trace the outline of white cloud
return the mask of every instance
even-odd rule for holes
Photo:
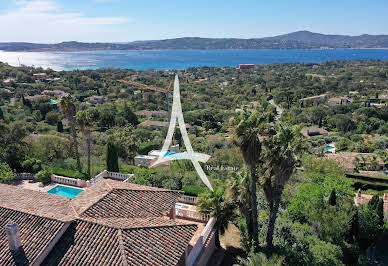
[[[19,0],[14,2],[18,7],[0,15],[0,36],[2,41],[13,41],[48,42],[55,42],[72,40],[89,41],[102,41],[100,40],[111,41],[103,36],[109,37],[109,33],[113,30],[112,25],[122,24],[131,21],[126,17],[87,17],[81,13],[77,13],[63,12],[54,0]]]

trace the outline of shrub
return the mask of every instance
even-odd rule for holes
[[[47,170],[43,170],[39,171],[35,176],[35,179],[40,182],[41,182],[45,185],[47,185],[51,183],[51,175],[52,175],[51,171]]]
[[[42,168],[41,161],[34,158],[30,158],[26,160],[22,163],[23,170],[28,173],[34,173],[34,174],[39,172]]]
[[[9,166],[8,164],[0,163],[0,183],[7,184],[11,182],[16,176],[15,174]]]
[[[160,145],[160,143],[156,141],[150,141],[148,142],[147,142],[140,144],[138,152],[140,154],[147,154],[152,150],[158,149]]]

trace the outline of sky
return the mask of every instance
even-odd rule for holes
[[[363,34],[388,34],[388,0],[273,0],[160,0],[0,0],[0,42],[16,42],[55,43],[65,41],[104,42],[128,42],[138,40],[153,40],[183,37],[208,37],[221,38],[225,37],[244,38],[252,38],[267,37],[302,30],[330,34],[358,35]]]

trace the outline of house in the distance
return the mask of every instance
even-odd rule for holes
[[[42,94],[52,96],[59,98],[64,96],[68,94],[67,93],[61,90],[44,90],[42,93]]]
[[[329,101],[329,106],[343,105],[347,105],[352,103],[353,101],[353,100],[346,97],[337,97],[333,98],[330,98]]]
[[[102,104],[107,102],[108,101],[108,97],[104,96],[91,96],[87,98],[86,97],[86,101],[90,102],[88,103],[97,104]]]
[[[146,110],[138,110],[140,111],[136,111],[135,114],[140,117],[145,117],[149,118],[152,117],[152,111]]]
[[[326,136],[328,135],[328,131],[322,128],[320,128],[313,126],[309,126],[311,127],[306,127],[301,130],[301,134],[306,137],[309,138],[313,137]]]
[[[249,69],[254,69],[255,67],[255,65],[253,64],[239,64],[237,69],[241,71]]]
[[[321,102],[325,100],[326,100],[327,94],[320,94],[322,95],[318,95],[304,98],[301,99],[302,102],[307,102],[305,103],[312,102]]]
[[[35,73],[37,74],[33,74],[34,79],[39,80],[46,79],[50,77],[46,74],[48,73]]]
[[[164,128],[168,127],[169,123],[164,121],[157,121],[147,120],[139,124],[139,127],[143,127],[148,128],[155,130],[160,130]]]

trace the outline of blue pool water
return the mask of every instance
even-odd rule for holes
[[[73,188],[65,186],[58,185],[47,192],[53,194],[54,194],[71,198],[73,198],[83,191],[82,189]]]
[[[54,100],[52,100],[51,99],[50,104],[56,104],[58,103]]]
[[[185,69],[189,67],[200,66],[235,66],[246,63],[263,64],[304,62],[315,63],[331,60],[364,60],[373,59],[388,60],[388,49],[342,49],[316,50],[298,49],[276,50],[264,50],[157,50],[101,51],[61,52],[8,52],[0,51],[0,61],[9,63],[10,65],[19,66],[19,59],[23,65],[50,68],[57,70],[89,69],[108,68],[129,68],[139,70],[155,69],[159,70],[170,69]]]
[[[332,146],[327,146],[326,145],[325,150],[330,150],[335,148]]]
[[[163,157],[171,156],[172,155],[177,154],[174,152],[166,152],[166,153]]]

